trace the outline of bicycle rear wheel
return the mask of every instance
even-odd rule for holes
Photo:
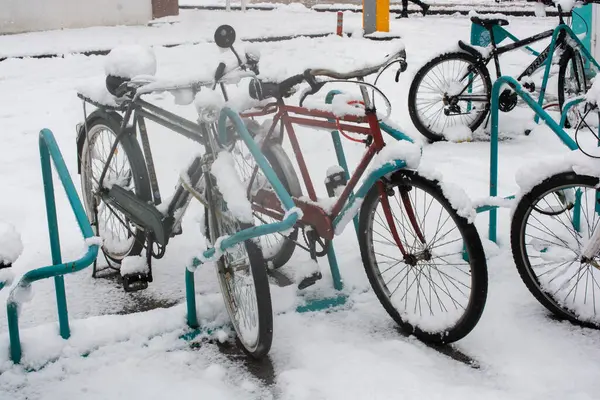
[[[562,113],[565,102],[577,96],[585,94],[587,90],[587,82],[582,55],[576,50],[569,48],[562,55],[559,63],[558,86],[558,95],[559,107]],[[575,127],[578,123],[580,118],[576,107],[570,110],[565,123],[565,127]]]
[[[433,142],[444,140],[449,136],[462,133],[456,131],[466,127],[472,131],[478,128],[488,115],[492,87],[489,73],[485,67],[481,67],[473,56],[462,52],[442,54],[433,59],[423,66],[416,74],[409,89],[408,106],[411,119],[416,128],[428,139]],[[482,99],[476,101],[476,96],[470,101],[459,99],[459,95],[477,96]]]
[[[511,226],[511,245],[515,264],[523,282],[538,301],[558,317],[584,326],[600,328],[600,270],[598,266],[600,255],[596,255],[592,260],[584,261],[581,256],[583,248],[595,230],[600,227],[600,215],[598,215],[598,193],[597,188],[600,182],[598,178],[567,172],[552,176],[533,188],[522,199],[516,207]]]
[[[385,184],[386,197],[382,200],[378,185],[374,186],[364,200],[360,213],[359,239],[362,258],[366,273],[373,289],[379,300],[388,313],[404,331],[426,342],[437,344],[451,343],[464,337],[475,327],[483,311],[487,295],[487,269],[484,251],[476,228],[464,218],[459,216],[443,193],[437,181],[429,180],[411,171],[402,171],[393,175],[391,181]],[[400,248],[394,238],[394,229],[404,252]],[[389,203],[390,214],[385,214]]]
[[[268,354],[272,343],[273,329],[273,317],[271,299],[266,266],[261,249],[253,240],[246,240],[227,250],[216,263],[218,277],[221,290],[229,316],[236,332],[238,343],[247,354],[258,359]],[[253,226],[236,220],[226,211],[226,205],[217,189],[213,185],[212,194],[209,198],[210,208],[205,209],[205,220],[209,243],[214,246],[218,238],[225,235],[231,235],[241,230]]]
[[[300,183],[292,163],[281,145],[274,142],[267,142],[262,145],[262,152],[284,187],[292,197],[302,197],[302,191]],[[265,235],[260,237],[261,246],[265,260],[270,267],[279,268],[287,263],[295,251],[299,228],[295,227],[286,237],[280,233]],[[235,140],[229,151],[233,156],[238,174],[243,182],[249,184],[252,180],[253,186],[251,192],[260,188],[271,189],[268,181],[257,167],[256,161],[242,140]],[[255,223],[260,224],[276,222],[274,218],[254,210]],[[253,121],[247,121],[250,133],[255,137],[259,137],[261,127]]]
[[[92,118],[87,121],[87,135],[83,138],[80,161],[81,181],[83,203],[89,220],[93,222],[97,217],[96,234],[103,239],[102,252],[118,267],[123,258],[140,254],[144,247],[145,239],[145,232],[134,225],[121,213],[103,202],[98,193],[98,185],[101,173],[108,158],[110,151],[119,131],[122,119],[120,115],[115,113],[108,113],[107,118],[99,117]],[[147,170],[142,152],[133,132],[122,135],[119,145],[115,148],[104,182],[113,182],[134,193],[141,199],[147,201],[152,201],[152,197]]]

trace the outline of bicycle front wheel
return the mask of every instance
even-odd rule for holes
[[[416,74],[409,89],[408,107],[411,119],[416,128],[428,139],[433,142],[444,140],[448,137],[465,134],[460,131],[468,128],[471,132],[478,128],[488,115],[491,93],[491,81],[487,69],[479,65],[474,57],[462,52],[442,54],[425,64]]]
[[[270,292],[265,261],[260,247],[252,240],[246,240],[229,249],[216,263],[218,279],[228,314],[236,332],[238,343],[247,354],[254,358],[260,358],[268,354],[272,343],[273,329],[273,317]],[[222,209],[222,198],[217,194],[212,196],[210,210],[205,208],[205,221],[210,243],[214,246],[218,238],[224,235],[231,235],[241,230],[253,226],[235,220],[226,212],[216,211]]]
[[[521,278],[529,290],[539,302],[558,317],[584,326],[600,328],[600,255],[596,255],[591,261],[582,259],[582,250],[595,230],[600,226],[599,206],[600,195],[597,188],[600,182],[598,178],[567,172],[550,177],[536,186],[522,198],[515,211],[511,226],[511,244],[514,260]]]
[[[365,199],[360,212],[360,232],[359,237],[362,260],[370,283],[379,300],[388,313],[404,331],[426,342],[437,344],[451,343],[464,337],[475,327],[483,311],[487,295],[487,269],[484,251],[476,228],[454,210],[437,182],[425,178],[412,171],[403,171],[393,175],[391,181],[385,184],[385,194],[382,200],[379,184],[374,186]]]

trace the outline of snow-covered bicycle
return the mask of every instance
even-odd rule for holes
[[[279,169],[266,155],[263,141],[251,133],[237,112],[224,102],[228,98],[225,84],[256,73],[258,60],[248,53],[243,61],[233,47],[235,33],[230,26],[221,26],[215,34],[215,43],[236,55],[237,64],[232,67],[220,62],[212,81],[180,86],[169,86],[148,77],[124,73],[118,68],[105,80],[112,97],[102,102],[80,93],[81,98],[97,107],[80,128],[77,142],[84,203],[92,224],[103,239],[103,251],[110,264],[120,270],[126,290],[144,289],[152,280],[151,259],[163,257],[170,238],[181,233],[181,221],[191,199],[195,198],[206,206],[206,235],[212,247],[199,256],[195,265],[210,259],[217,260],[217,271],[227,309],[244,350],[256,358],[268,353],[272,339],[272,311],[265,256],[256,238],[267,235],[289,235],[300,226],[314,236],[316,241],[332,240],[360,210],[361,254],[372,287],[389,314],[406,330],[429,342],[446,343],[461,339],[474,328],[484,308],[487,291],[487,272],[484,252],[476,229],[470,220],[473,210],[464,207],[465,196],[445,188],[435,175],[418,170],[421,149],[404,139],[386,146],[381,134],[379,117],[367,89],[379,90],[372,85],[361,83],[364,109],[342,107],[342,114],[324,110],[310,114],[349,131],[365,134],[367,149],[359,170],[350,180],[332,208],[291,196]],[[162,205],[145,123],[147,118],[201,145],[206,153],[195,158],[182,176],[175,192],[166,205]],[[255,97],[284,99],[298,83],[308,82],[310,94],[317,93],[325,83],[317,76],[329,76],[339,81],[361,76],[363,70],[342,74],[326,70],[307,70],[302,74],[271,86],[254,81],[249,94]],[[195,95],[199,118],[197,124],[143,100],[144,95],[161,91],[190,92]],[[253,180],[240,179],[231,150],[238,142],[245,146],[255,167]],[[300,289],[314,282],[314,275],[301,276]],[[256,210],[273,218],[268,223],[256,219]],[[146,258],[135,263],[128,262],[145,249]],[[222,92],[221,97],[213,95],[218,86]],[[256,89],[269,91],[257,96]],[[297,106],[298,113],[308,111]]]
[[[596,143],[600,143],[597,132],[598,126],[590,126],[591,117],[595,115],[600,119],[598,104],[600,100],[600,80],[596,79],[589,93],[584,115],[576,127],[575,138],[580,151],[573,151],[562,160],[554,160],[535,165],[529,165],[518,174],[517,178],[522,194],[514,211],[511,227],[511,245],[514,259],[521,278],[535,298],[549,310],[559,317],[584,326],[600,328],[600,190],[600,165],[598,149],[582,149],[583,144],[578,138],[579,131],[584,128],[595,135]]]

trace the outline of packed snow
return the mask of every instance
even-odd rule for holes
[[[23,250],[23,246],[20,235],[15,228],[15,227],[10,224],[0,221],[0,264],[10,264],[15,262],[21,254]]]
[[[212,175],[215,176],[219,190],[223,196],[224,201],[227,203],[227,208],[235,218],[242,222],[252,223],[254,219],[251,205],[246,196],[246,189],[240,180],[235,167],[235,162],[230,152],[222,151],[218,155],[211,168]]]
[[[131,79],[135,77],[147,75],[152,76],[156,74],[156,58],[153,49],[136,45],[129,45],[127,46],[119,46],[111,50],[106,58],[105,67],[105,74],[113,76]]]
[[[121,265],[120,272],[121,276],[131,275],[136,274],[145,274],[149,273],[149,267],[146,261],[145,256],[128,256],[123,259]]]
[[[197,396],[218,399],[358,399],[375,398],[438,399],[596,399],[600,390],[600,339],[596,331],[554,320],[529,292],[518,276],[509,247],[510,210],[499,209],[498,246],[486,241],[487,215],[474,218],[487,253],[490,285],[485,311],[477,327],[463,340],[438,350],[400,333],[371,290],[366,278],[352,223],[333,241],[349,301],[334,312],[294,313],[301,300],[294,285],[286,287],[271,286],[275,315],[273,348],[262,364],[249,361],[235,346],[213,264],[199,266],[195,275],[199,322],[208,330],[191,342],[179,338],[186,332],[183,275],[189,260],[205,248],[204,229],[197,224],[205,209],[194,201],[183,220],[183,234],[172,238],[164,258],[153,261],[154,280],[146,291],[126,294],[116,279],[92,279],[90,269],[65,276],[72,337],[64,341],[58,334],[53,280],[34,282],[35,297],[21,308],[20,322],[24,354],[22,367],[10,363],[5,308],[0,308],[0,399],[155,399]],[[82,119],[82,106],[75,89],[103,81],[105,57],[71,55],[52,59],[10,59],[0,62],[0,125],[6,150],[0,162],[0,185],[5,189],[0,218],[20,230],[24,250],[12,268],[18,277],[29,270],[51,263],[37,140],[40,128],[52,128],[79,192],[74,126]],[[154,46],[158,75],[170,78],[213,74],[219,51],[210,41],[216,26],[229,21],[243,38],[304,32],[333,32],[336,14],[281,11],[267,13],[206,11],[182,14],[183,23],[159,27],[122,27],[35,33],[0,37],[2,53],[25,54],[113,47],[118,42]],[[381,59],[393,49],[393,42],[331,37],[256,44],[261,54],[261,75],[276,82],[309,68],[322,67],[347,71]],[[468,40],[470,23],[467,17],[431,17],[391,20],[392,28],[401,34],[407,53],[408,69],[395,84],[393,67],[379,81],[393,105],[391,118],[419,143],[422,139],[407,116],[407,92],[417,68],[430,58],[454,46],[457,39]],[[474,219],[473,207],[489,193],[489,143],[480,132],[471,142],[424,144],[418,172],[442,177],[444,192],[464,215]],[[500,117],[499,198],[519,192],[516,172],[539,162],[556,160],[570,152],[546,127],[538,127],[525,137],[523,127],[530,123],[531,113],[521,106]],[[150,138],[163,198],[169,198],[183,165],[199,151],[197,145],[149,121]],[[327,167],[335,163],[335,152],[327,132],[298,127],[297,134],[319,197],[327,197],[324,185]],[[84,243],[66,198],[56,189],[62,255],[65,260],[80,257]],[[510,18],[510,31],[521,38],[555,26],[556,18]],[[148,96],[151,102],[196,121],[196,107],[176,105],[168,92]],[[532,60],[520,51],[503,55],[503,72],[517,74]],[[332,280],[325,258],[319,260],[323,279],[309,290],[317,296],[332,295]],[[365,150],[363,144],[343,141],[351,173]],[[306,268],[311,262],[307,254],[298,250],[283,269]],[[361,14],[344,13],[347,30],[361,29]],[[183,41],[189,44],[170,49],[160,46]],[[0,301],[6,301],[10,289],[0,290]],[[282,146],[294,158],[288,139]],[[592,147],[596,138],[581,138]],[[327,89],[315,97],[324,100]],[[547,41],[535,45],[540,51]],[[298,94],[288,102],[297,104]],[[102,255],[97,263],[107,264]]]

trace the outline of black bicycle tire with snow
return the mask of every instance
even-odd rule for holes
[[[152,197],[149,179],[144,157],[134,132],[130,131],[121,136],[120,143],[127,157],[131,169],[136,191],[135,193],[138,198],[145,201],[152,202]],[[97,126],[105,126],[112,134],[116,138],[121,128],[122,117],[116,113],[107,113],[107,118],[96,116],[87,122],[87,128],[89,133]],[[118,258],[108,252],[103,245],[102,250],[107,258],[116,264],[120,264],[123,258],[127,256],[136,256],[140,254],[144,248],[145,242],[145,232],[137,227],[134,230],[134,242],[130,250],[125,256]],[[91,222],[91,214],[90,205],[86,199],[85,186],[84,180],[86,172],[83,158],[86,153],[86,146],[88,146],[88,139],[86,135],[84,139],[83,147],[81,153],[81,177],[82,193],[84,197],[83,201],[88,217]],[[95,227],[97,235],[98,227]]]
[[[433,131],[424,124],[419,117],[416,103],[417,99],[416,97],[420,86],[427,74],[437,65],[453,59],[458,59],[476,66],[477,60],[472,56],[463,52],[454,52],[440,55],[432,59],[417,71],[409,89],[408,104],[409,115],[416,129],[431,142],[443,141],[446,139],[442,133]],[[480,126],[488,115],[491,95],[491,81],[488,69],[478,67],[475,67],[486,86],[486,92],[488,100],[485,111],[474,121],[470,124],[469,128],[474,131]]]
[[[582,58],[578,51],[569,48],[562,54],[559,62],[558,85],[558,95],[559,109],[562,111],[565,104],[565,83],[568,65],[570,61],[575,61],[579,69],[581,67],[583,84],[583,90],[578,94],[582,95],[586,93],[587,87],[586,88],[587,83]],[[567,118],[565,122],[565,127],[567,128],[571,127],[571,121]]]
[[[376,263],[373,247],[371,242],[373,218],[379,199],[379,191],[376,184],[370,191],[366,197],[361,208],[359,220],[359,241],[361,254],[364,267],[371,286],[383,307],[405,333],[414,335],[424,342],[435,344],[445,344],[455,342],[470,333],[477,324],[483,312],[486,303],[488,283],[487,266],[484,250],[476,227],[458,214],[452,207],[449,201],[444,195],[437,181],[433,181],[423,177],[412,171],[400,171],[393,175],[391,179],[394,186],[405,185],[407,181],[413,186],[425,191],[439,202],[448,213],[456,224],[461,235],[469,258],[469,263],[471,270],[471,291],[468,304],[463,315],[453,327],[442,332],[428,332],[404,320],[392,303],[379,283],[377,275],[379,270]]]
[[[600,324],[596,324],[578,319],[571,311],[560,306],[556,300],[548,293],[541,288],[540,284],[533,271],[525,250],[524,241],[524,236],[527,219],[536,200],[541,198],[545,195],[557,191],[562,187],[579,185],[583,186],[596,187],[600,184],[599,178],[585,175],[580,175],[573,172],[563,172],[550,177],[532,188],[519,202],[515,210],[511,224],[511,247],[515,264],[522,280],[533,296],[545,307],[551,312],[560,318],[582,326],[594,328],[600,328]]]

